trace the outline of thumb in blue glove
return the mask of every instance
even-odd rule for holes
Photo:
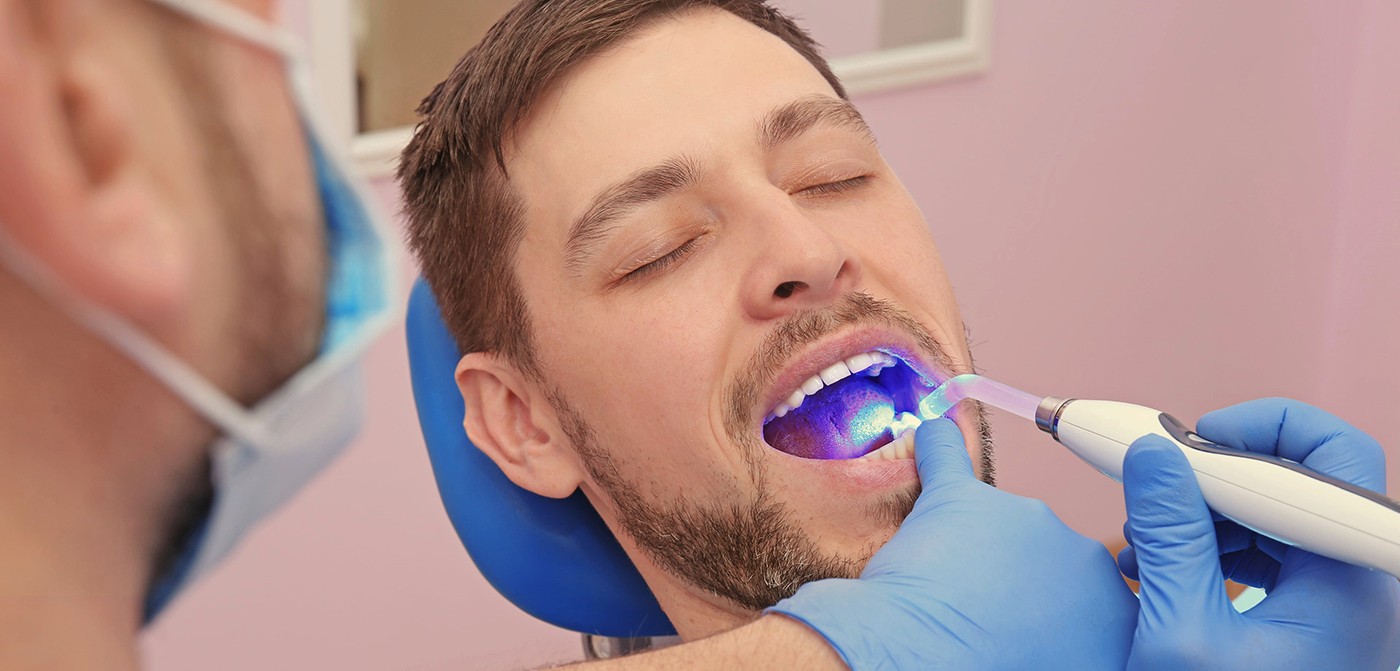
[[[828,580],[810,583],[770,610],[802,621],[826,638],[851,667],[857,669],[1122,669],[1137,616],[1137,605],[1103,546],[1068,529],[1043,503],[995,489],[976,479],[960,430],[951,420],[941,419],[924,423],[916,433],[916,457],[924,491],[894,537],[874,555],[858,580]]]
[[[1394,670],[1400,663],[1400,585],[1393,577],[1288,547],[1227,522],[1215,522],[1203,499],[1190,465],[1176,446],[1161,437],[1147,436],[1135,442],[1126,455],[1123,474],[1130,546],[1118,559],[1124,574],[1140,580],[1141,609],[1128,669],[1210,668],[1214,669],[1329,668]],[[1270,399],[1247,403],[1202,417],[1197,431],[1221,445],[1287,457],[1322,473],[1357,484],[1383,490],[1384,458],[1379,446],[1369,437],[1321,410],[1293,401]],[[1260,605],[1241,615],[1233,608],[1222,585],[1225,577],[1270,589]]]

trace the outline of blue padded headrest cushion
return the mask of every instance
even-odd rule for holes
[[[503,596],[534,617],[569,630],[611,637],[670,636],[676,632],[630,560],[581,491],[565,499],[546,498],[517,487],[469,441],[463,429],[464,407],[453,376],[461,354],[442,321],[437,304],[425,282],[419,279],[413,288],[407,311],[407,339],[414,397],[440,495],[457,534],[482,574]]]

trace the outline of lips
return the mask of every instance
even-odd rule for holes
[[[902,352],[907,351],[893,345],[878,346],[823,364],[815,373],[795,384],[765,416],[763,430],[764,441],[774,449],[803,458],[832,460],[857,458],[886,459],[913,458],[912,438],[902,439],[919,421],[910,413],[917,408],[918,399],[937,383],[911,365],[913,357]],[[809,369],[821,360],[809,355],[798,366]]]

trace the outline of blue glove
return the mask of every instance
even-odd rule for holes
[[[960,429],[948,419],[925,422],[916,433],[916,457],[924,491],[894,537],[872,558],[858,580],[827,580],[809,583],[771,609],[803,622],[822,635],[853,669],[1123,669],[1139,607],[1103,546],[1070,530],[1041,502],[1003,492],[976,480]]]
[[[1400,582],[1386,574],[1325,558],[1260,536],[1226,520],[1214,520],[1203,499],[1192,471],[1178,447],[1154,435],[1136,441],[1126,455],[1123,477],[1128,518],[1126,530],[1131,546],[1118,557],[1123,574],[1141,581],[1141,609],[1128,669],[1396,669],[1400,662]],[[1196,429],[1202,436],[1227,447],[1285,457],[1321,473],[1384,493],[1384,453],[1373,439],[1324,411],[1295,401],[1265,398],[1211,413],[1201,418]],[[1226,578],[1268,590],[1262,603],[1242,614],[1233,609],[1222,582]]]

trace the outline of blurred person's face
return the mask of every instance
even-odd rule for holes
[[[6,0],[1,7],[10,30],[8,74],[44,93],[27,96],[15,111],[1,131],[20,158],[3,175],[10,197],[2,214],[17,239],[84,295],[133,318],[235,398],[251,403],[316,353],[323,310],[324,232],[303,130],[279,56],[151,3],[138,0],[91,2]],[[274,0],[224,0],[272,23]],[[68,231],[61,240],[42,239],[42,231]]]
[[[209,248],[202,250],[209,265],[226,268],[225,281],[210,285],[207,300],[220,305],[217,316],[210,307],[209,324],[224,323],[223,329],[210,329],[209,341],[225,352],[232,350],[238,371],[228,377],[235,398],[251,403],[270,391],[316,355],[324,313],[325,237],[320,202],[314,184],[305,129],[292,95],[281,56],[231,36],[225,32],[151,6],[164,30],[167,59],[165,75],[181,95],[182,128],[172,133],[148,126],[150,148],[165,158],[164,168],[173,183],[183,180],[191,191],[200,191],[201,202],[190,209],[190,217],[205,215]],[[230,2],[273,24],[275,0],[237,0]]]
[[[481,380],[504,372],[499,357],[469,354],[458,371],[470,408],[485,405],[485,419],[467,419],[477,444],[500,445],[500,435],[514,435],[518,450],[493,454],[513,481],[543,494],[562,496],[581,485],[634,559],[683,635],[691,638],[733,625],[813,579],[856,575],[907,514],[920,484],[910,458],[853,459],[889,443],[891,434],[860,431],[861,413],[905,411],[931,385],[971,368],[962,322],[927,224],[860,120],[810,64],[778,38],[722,11],[700,11],[668,20],[581,64],[534,107],[506,154],[510,180],[525,205],[525,232],[516,267],[530,313],[543,380],[513,379],[510,403],[481,402],[497,390]],[[957,417],[975,452],[984,448],[979,414]],[[812,383],[842,361],[858,371],[843,379]],[[801,396],[800,408],[782,409]]]
[[[0,168],[0,219],[6,234],[74,291],[133,324],[238,401],[252,405],[316,355],[324,313],[325,235],[305,137],[280,57],[155,4],[137,0],[0,0],[0,87],[12,93],[0,110],[0,142],[9,156]],[[81,370],[51,383],[94,386],[85,376],[123,376],[123,393],[93,394],[92,406],[76,408],[82,423],[109,423],[108,435],[132,436],[116,456],[89,459],[85,465],[167,510],[166,531],[209,497],[207,445],[215,430],[150,378],[97,345],[68,318],[51,318],[58,310],[0,268],[0,301],[27,316],[15,328],[51,329],[25,342],[69,348],[65,353],[30,352],[39,361],[85,362]],[[274,21],[272,0],[228,0],[267,21]]]

